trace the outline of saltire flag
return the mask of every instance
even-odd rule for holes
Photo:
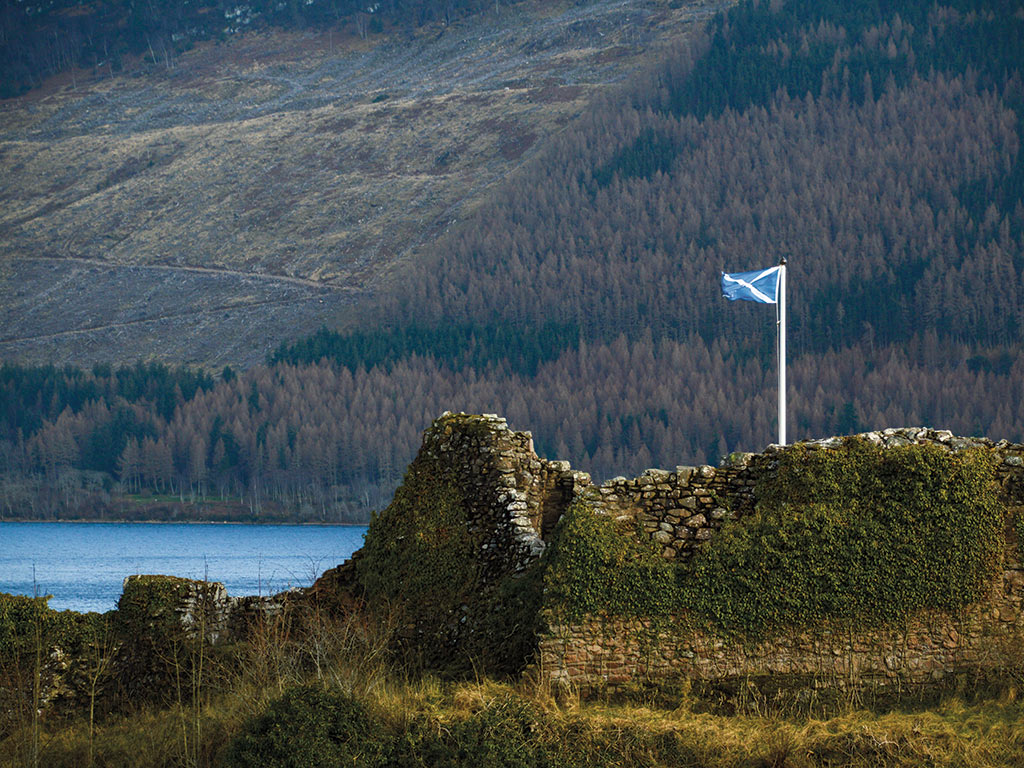
[[[730,300],[747,300],[761,303],[774,304],[778,303],[778,293],[780,278],[781,266],[778,265],[767,269],[735,273],[722,273],[721,286],[723,296]]]

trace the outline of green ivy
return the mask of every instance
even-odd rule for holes
[[[192,674],[198,674],[199,639],[189,635],[176,609],[192,594],[202,600],[211,596],[212,585],[179,577],[146,575],[134,577],[126,581],[115,616],[114,628],[117,638],[124,643],[125,652],[118,668],[119,684],[127,695],[134,699],[166,702],[174,699],[192,683]]]
[[[82,614],[70,611],[56,611],[48,607],[50,596],[32,597],[0,593],[0,663],[17,663],[35,654],[38,647],[45,655],[52,647],[58,647],[67,652],[77,652],[98,633],[102,617],[96,613]]]
[[[541,584],[537,567],[488,583],[481,580],[481,553],[487,531],[472,529],[467,516],[467,503],[451,468],[422,455],[411,465],[391,504],[371,521],[357,566],[358,577],[370,603],[395,610],[403,628],[402,646],[429,668],[459,671],[484,669],[500,673],[520,671],[531,654],[538,621]],[[488,427],[455,415],[462,437],[486,438],[489,434]]]
[[[1024,507],[1017,507],[1015,515],[1015,528],[1017,539],[1017,546],[1018,554],[1021,560],[1024,561]]]
[[[184,578],[165,576],[136,576],[127,580],[118,603],[116,618],[120,634],[128,638],[146,637],[156,644],[162,644],[183,634],[181,622],[176,610],[191,593],[194,585],[201,584]]]
[[[758,509],[754,515],[727,526],[695,557],[683,585],[684,604],[714,626],[729,632],[758,637],[777,629],[811,627],[825,621],[844,622],[859,629],[899,622],[922,608],[954,612],[982,598],[1000,562],[1005,514],[993,477],[994,461],[983,450],[952,454],[930,445],[882,448],[862,439],[848,439],[838,449],[826,450],[797,446],[781,454],[777,472],[764,478],[757,487]]]
[[[373,516],[357,566],[360,582],[373,602],[401,608],[411,621],[436,632],[472,596],[477,577],[476,561],[463,499],[443,467],[421,462],[411,467],[390,505],[381,513]]]
[[[1005,510],[999,499],[991,456],[979,450],[953,454],[931,445],[884,448],[854,437],[829,450],[797,446],[780,454],[777,471],[765,474],[756,489],[758,504],[755,514],[728,524],[684,567],[667,560],[632,523],[618,523],[578,501],[562,517],[546,557],[545,606],[553,620],[577,621],[589,616],[694,620],[725,634],[760,638],[776,630],[815,627],[826,621],[860,629],[891,625],[924,608],[955,612],[982,598],[1001,560]]]
[[[560,520],[549,547],[545,577],[545,603],[557,619],[577,621],[588,615],[600,614],[625,617],[647,617],[667,615],[676,607],[678,595],[677,568],[660,555],[661,548],[651,544],[633,524],[621,524],[604,515],[597,514],[589,504],[578,501],[572,504]]]

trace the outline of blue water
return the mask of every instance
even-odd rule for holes
[[[49,604],[52,609],[103,612],[115,608],[126,576],[133,574],[160,574],[223,582],[231,596],[277,593],[291,587],[307,586],[326,570],[346,561],[362,544],[365,526],[352,526],[111,523],[32,523],[4,522],[0,524],[0,592],[29,595],[54,595]]]

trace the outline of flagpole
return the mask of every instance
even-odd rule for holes
[[[786,277],[786,260],[784,256],[780,261],[777,306],[778,312],[777,316],[778,334],[779,373],[778,396],[779,400],[778,413],[779,445],[786,445],[786,312],[785,299]]]

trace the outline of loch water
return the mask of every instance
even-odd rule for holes
[[[133,574],[160,574],[223,582],[231,596],[273,594],[294,587],[308,586],[324,571],[346,561],[362,544],[366,526],[270,525],[163,523],[49,523],[1,522],[0,527],[0,592],[27,595],[52,595],[51,609],[102,612],[116,608],[124,578]]]

